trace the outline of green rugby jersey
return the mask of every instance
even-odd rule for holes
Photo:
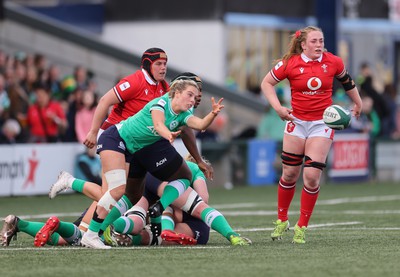
[[[191,161],[186,161],[187,164],[192,174],[191,187],[193,187],[193,183],[198,179],[202,179],[206,180],[204,173],[201,170],[196,163],[190,162]]]
[[[134,153],[144,147],[154,143],[161,139],[161,136],[155,130],[151,115],[151,110],[159,110],[164,112],[165,120],[165,126],[171,131],[177,131],[179,127],[186,125],[187,121],[194,114],[189,110],[178,114],[173,111],[171,105],[171,99],[165,94],[164,96],[154,99],[144,106],[144,108],[134,115],[116,125],[116,126],[121,137],[125,142],[127,148],[130,153]]]

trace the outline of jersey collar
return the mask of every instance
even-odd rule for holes
[[[156,81],[155,83],[154,81],[149,75],[146,70],[142,69],[141,70],[144,75],[147,82],[152,85],[157,85]]]
[[[301,58],[302,58],[304,62],[309,63],[307,62],[312,62],[313,60],[309,58],[303,53],[301,53]],[[315,61],[321,62],[323,55],[322,53],[321,56]]]

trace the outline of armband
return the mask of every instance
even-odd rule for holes
[[[353,79],[351,77],[347,71],[343,77],[339,78],[337,78],[342,84],[343,87],[345,91],[348,91],[354,88],[355,88],[355,83]]]

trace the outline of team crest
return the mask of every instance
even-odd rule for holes
[[[171,122],[169,126],[171,127],[168,129],[173,130],[176,128],[177,128],[178,124],[178,122],[174,120],[174,121]]]
[[[293,132],[296,125],[292,122],[288,122],[286,127],[286,131],[289,133]]]

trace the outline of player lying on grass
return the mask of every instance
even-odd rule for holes
[[[231,227],[222,214],[216,210],[208,206],[202,197],[208,202],[208,192],[204,174],[194,162],[186,161],[192,173],[191,187],[176,200],[172,205],[176,209],[181,209],[190,215],[195,218],[200,219],[229,240],[234,245],[247,245],[252,244],[250,240],[239,235],[233,231]],[[156,201],[163,192],[166,182],[162,182],[153,177],[146,177],[145,194],[135,206],[126,213],[127,216],[120,217],[124,210],[125,204],[124,199],[121,199],[110,212],[104,221],[112,223],[117,232],[131,234],[139,234],[145,226],[146,212],[150,203]],[[96,184],[76,179],[67,172],[62,172],[57,181],[51,188],[49,194],[50,198],[54,198],[58,193],[67,189],[72,189],[82,193],[96,201],[101,194],[101,190]],[[191,232],[187,231],[181,233],[191,236],[196,240],[196,229],[190,228]],[[178,239],[176,237],[182,234],[169,238],[164,231],[163,239],[170,240]],[[152,244],[157,244],[156,234],[152,240]],[[172,230],[164,220],[165,229]],[[117,214],[116,218],[111,219],[109,218]],[[186,244],[186,242],[177,242],[182,244]]]
[[[56,217],[50,217],[46,223],[30,221],[24,220],[14,215],[8,215],[4,220],[3,226],[0,232],[1,246],[9,246],[11,239],[16,240],[18,232],[23,232],[35,238],[34,245],[39,247],[47,244],[55,246],[68,245],[80,245],[80,240],[82,236],[82,232],[74,223],[58,221],[60,220]]]

